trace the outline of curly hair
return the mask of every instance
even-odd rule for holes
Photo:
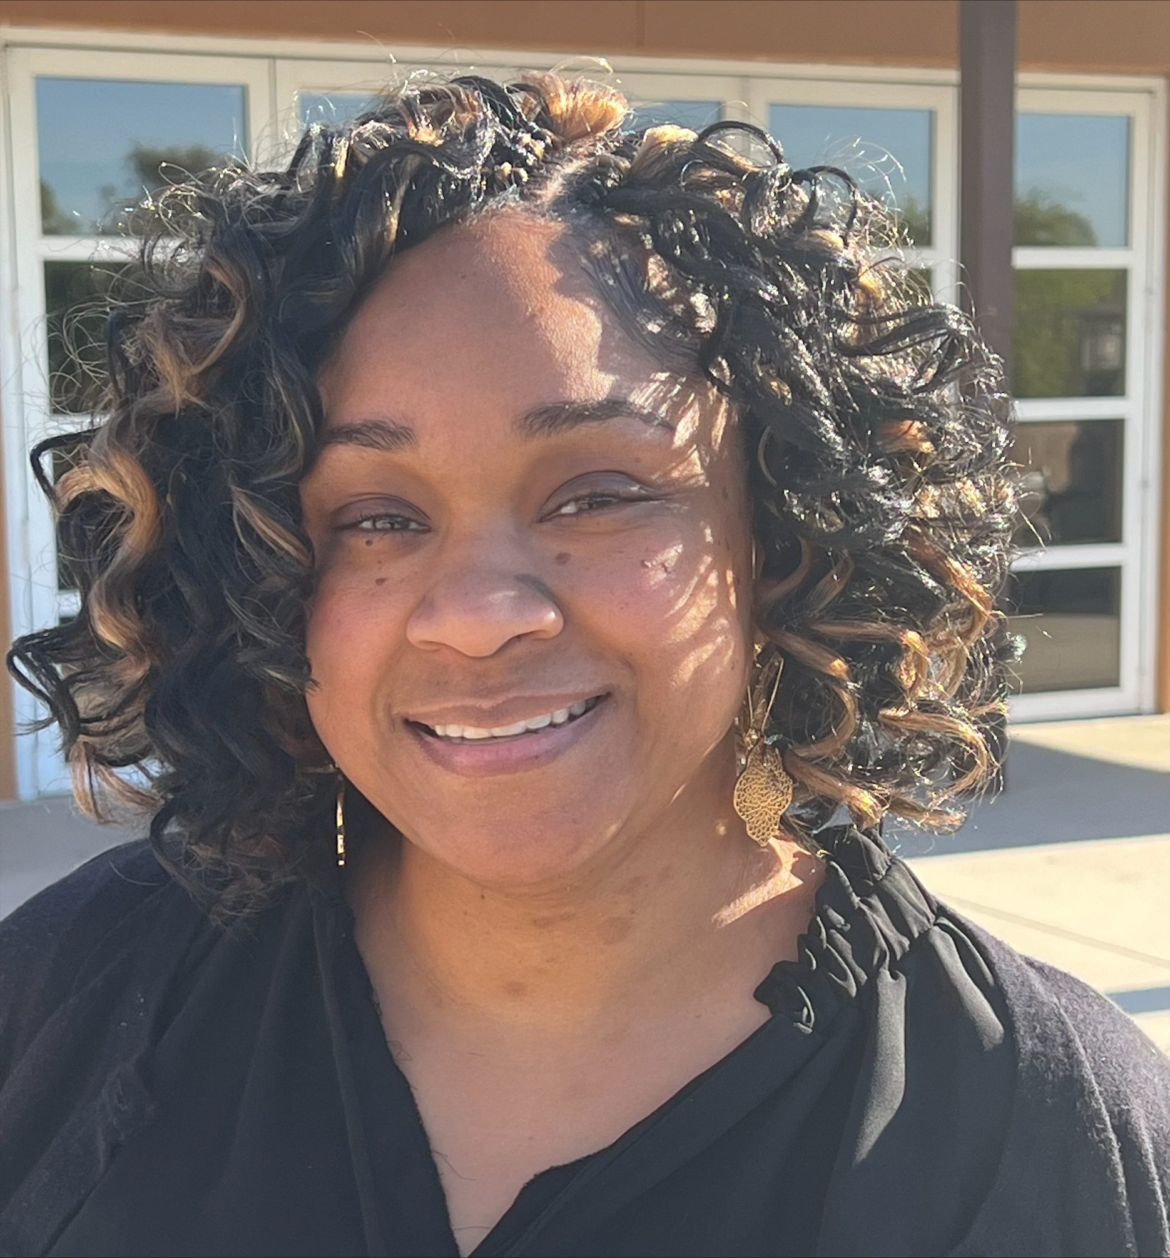
[[[309,126],[286,170],[222,167],[159,196],[137,270],[109,314],[96,427],[43,442],[32,458],[57,507],[61,550],[82,592],[77,618],[18,640],[9,665],[59,725],[80,806],[100,818],[127,801],[151,812],[151,839],[162,860],[222,920],[256,906],[288,880],[310,876],[328,841],[333,779],[308,717],[304,614],[313,589],[313,555],[299,516],[298,485],[313,461],[323,415],[315,377],[389,259],[449,225],[508,206],[568,223],[595,278],[630,331],[661,354],[682,358],[730,400],[738,417],[762,566],[754,617],[770,658],[785,664],[768,731],[797,787],[785,824],[805,842],[844,813],[872,828],[888,813],[941,829],[958,824],[962,800],[990,777],[1012,643],[993,598],[1006,576],[1015,494],[1005,458],[1011,411],[996,362],[960,311],[928,300],[893,262],[891,220],[838,169],[791,170],[779,144],[760,129],[726,121],[696,133],[669,125],[632,130],[626,100],[609,86],[534,73],[506,86],[479,77],[409,79],[351,123]],[[54,483],[41,466],[48,451],[68,468]]]

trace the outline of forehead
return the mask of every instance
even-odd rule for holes
[[[394,260],[352,319],[320,378],[330,424],[394,395],[398,406],[426,411],[474,387],[477,403],[499,405],[515,412],[553,397],[603,397],[612,387],[663,377],[662,366],[623,330],[586,274],[581,255],[565,226],[518,212],[508,212],[446,230]]]

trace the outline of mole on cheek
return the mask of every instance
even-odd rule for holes
[[[367,538],[364,543],[367,547],[374,544],[374,538]]]
[[[384,585],[387,579],[386,577],[378,577],[375,581],[375,585],[378,586]]]
[[[563,565],[569,562],[572,556],[567,552],[562,552],[555,555],[554,562],[559,565]]]

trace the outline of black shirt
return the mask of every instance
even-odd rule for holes
[[[798,962],[779,962],[755,992],[773,1014],[764,1027],[607,1148],[534,1178],[475,1252],[484,1255],[915,1255],[1164,1254],[1170,1251],[1170,1064],[1112,1004],[1071,977],[1020,956],[937,903],[876,839],[842,830]],[[21,908],[1,926],[0,1252],[25,1255],[452,1255],[457,1253],[435,1164],[408,1083],[389,1053],[342,898],[300,885],[232,936],[212,926],[139,844],[106,853]]]

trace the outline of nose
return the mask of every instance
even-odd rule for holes
[[[546,639],[558,636],[564,624],[563,615],[550,590],[539,577],[513,573],[499,567],[465,562],[453,570],[439,573],[407,623],[407,639],[415,647],[432,650],[448,647],[468,657],[488,658],[516,639]]]

